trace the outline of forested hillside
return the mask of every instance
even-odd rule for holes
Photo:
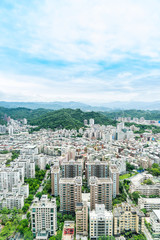
[[[112,125],[116,126],[116,121],[108,118],[102,114],[97,112],[84,112],[79,109],[74,110],[72,109],[60,109],[62,110],[52,111],[47,113],[42,116],[40,117],[42,118],[35,118],[30,121],[30,124],[39,126],[39,128],[52,128],[50,129],[60,128],[73,129],[71,128],[78,129],[84,126],[83,122],[85,119],[89,120],[90,118],[94,118],[95,122],[95,124]]]
[[[11,118],[16,119],[21,119],[25,118],[27,119],[29,124],[38,126],[37,130],[41,128],[47,128],[56,129],[54,128],[78,129],[83,126],[84,126],[83,122],[85,119],[89,120],[90,118],[94,118],[96,124],[107,125],[116,125],[116,121],[111,119],[110,119],[101,113],[95,112],[84,112],[79,109],[74,110],[72,109],[63,109],[55,111],[51,110],[43,109],[39,109],[33,110],[25,108],[14,108],[10,109],[6,108],[0,108],[0,116],[1,122],[5,123],[4,122],[4,115],[10,116]]]

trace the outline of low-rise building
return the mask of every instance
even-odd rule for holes
[[[63,232],[62,236],[62,240],[73,240],[74,238],[74,227],[75,229],[74,221],[65,221],[64,224]]]
[[[154,236],[156,239],[160,239],[160,210],[153,210],[153,211],[150,216],[150,221],[152,229]]]
[[[140,209],[146,209],[147,211],[151,211],[153,209],[160,209],[160,198],[139,198],[138,201],[138,205]]]

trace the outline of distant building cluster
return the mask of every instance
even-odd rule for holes
[[[149,132],[141,135],[137,135],[133,132],[140,130],[133,125],[126,127],[125,122],[149,123],[144,119],[118,118],[119,122],[116,127],[100,125],[96,124],[94,119],[84,120],[85,127],[75,130],[58,129],[54,131],[42,129],[29,134],[28,131],[27,119],[15,120],[11,119],[6,116],[7,126],[0,126],[0,168],[0,209],[6,207],[9,209],[17,208],[22,210],[25,200],[29,195],[29,185],[25,183],[24,179],[35,179],[37,167],[41,170],[48,169],[45,177],[45,181],[39,186],[40,198],[35,197],[30,207],[31,217],[31,229],[35,239],[42,240],[46,240],[57,234],[59,221],[56,220],[61,216],[72,216],[75,221],[65,219],[62,231],[62,240],[70,239],[97,240],[103,236],[114,236],[119,240],[125,232],[129,232],[138,234],[145,233],[145,210],[150,213],[150,220],[151,228],[155,236],[159,236],[160,230],[160,212],[159,214],[160,203],[159,199],[160,193],[160,179],[154,177],[146,171],[152,167],[153,163],[160,164],[160,135]],[[139,196],[137,206],[133,204],[130,198],[134,192],[138,192]],[[51,195],[42,193],[44,186],[50,183],[51,187]],[[124,174],[127,176],[128,192],[124,189],[123,177],[119,177]],[[18,150],[21,154],[13,161],[11,161],[13,150]],[[126,201],[121,201],[122,187],[124,190],[123,195],[126,194]],[[128,169],[128,165],[134,169],[131,175]],[[152,180],[151,186],[144,182],[148,180]],[[117,200],[119,200],[118,204],[112,205]],[[56,200],[60,202],[56,205]],[[138,136],[138,140],[134,138]]]

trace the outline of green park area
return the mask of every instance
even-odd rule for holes
[[[123,180],[131,177],[136,175],[138,173],[136,172],[134,173],[129,173],[119,176],[119,180]]]
[[[119,176],[119,180],[123,180],[127,178],[131,177],[131,174],[127,173],[129,174],[126,174]]]

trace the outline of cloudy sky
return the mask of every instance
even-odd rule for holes
[[[114,101],[155,101],[160,100],[160,0],[62,0],[34,0],[30,1],[10,0],[0,0],[0,100],[9,101],[78,101],[97,104]]]

